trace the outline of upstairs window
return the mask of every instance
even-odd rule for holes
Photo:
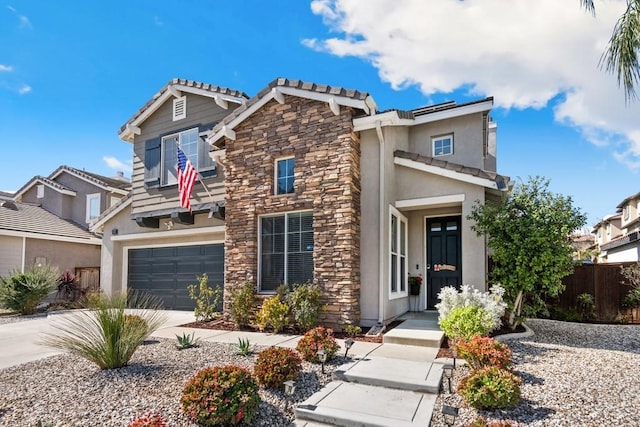
[[[215,170],[215,163],[211,158],[207,150],[207,144],[199,138],[199,128],[193,128],[181,132],[163,137],[161,145],[162,154],[161,185],[164,186],[177,184],[177,148],[179,143],[181,148],[193,166],[200,172]]]
[[[44,186],[43,184],[39,184],[36,188],[36,197],[39,199],[44,198]]]
[[[623,218],[626,220],[630,219],[629,218],[629,209],[630,205],[629,204],[625,204],[623,208]]]
[[[86,201],[86,222],[89,223],[95,220],[99,217],[100,213],[100,196],[99,192],[94,194],[88,194]]]
[[[275,183],[276,195],[285,194],[289,194],[294,192],[294,179],[295,159],[291,157],[276,160],[276,172]]]
[[[453,134],[438,136],[432,138],[432,149],[433,157],[436,157],[448,155],[453,155]]]

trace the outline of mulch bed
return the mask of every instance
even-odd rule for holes
[[[228,319],[222,318],[206,322],[202,321],[194,322],[182,325],[184,327],[219,330],[234,331],[261,332],[257,327],[250,327],[238,328],[234,322]],[[383,334],[376,336],[367,336],[366,334],[370,328],[362,328],[362,333],[354,336],[350,336],[343,332],[334,332],[334,337],[338,339],[345,339],[350,338],[357,341],[376,343],[382,343]],[[287,327],[280,333],[284,334],[301,335],[305,332],[303,332],[291,327]],[[385,331],[386,332],[398,326],[403,321],[397,320],[387,325]]]

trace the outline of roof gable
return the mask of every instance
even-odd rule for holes
[[[68,173],[76,177],[107,191],[114,192],[123,195],[127,194],[131,184],[128,180],[122,180],[115,178],[111,178],[77,169],[66,165],[62,165],[55,170],[49,177],[51,180],[55,179],[63,173]]]
[[[180,79],[174,78],[164,86],[148,101],[124,124],[119,129],[118,134],[121,139],[128,142],[133,142],[135,134],[140,134],[140,125],[167,101],[173,97],[180,97],[183,92],[209,97],[214,99],[215,103],[224,108],[228,108],[226,103],[231,102],[238,104],[244,104],[248,98],[245,93],[237,90],[213,85],[191,80]]]
[[[217,124],[209,134],[208,143],[213,144],[224,136],[235,140],[233,129],[257,111],[269,101],[274,100],[281,104],[285,103],[285,96],[294,96],[325,102],[337,116],[341,105],[362,110],[368,114],[374,114],[376,110],[376,103],[368,93],[355,90],[338,87],[282,78],[276,78],[257,94]]]
[[[30,180],[14,194],[14,199],[18,200],[18,199],[34,186],[39,184],[44,185],[62,194],[73,196],[76,196],[76,191],[53,180],[49,178],[41,176],[35,176]]]

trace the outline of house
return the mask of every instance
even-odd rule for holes
[[[62,165],[48,176],[35,176],[9,198],[3,198],[0,208],[0,275],[5,275],[14,270],[23,270],[33,264],[50,264],[58,267],[61,272],[68,270],[78,275],[83,286],[98,287],[99,275],[101,239],[89,231],[89,226],[110,204],[114,204],[128,194],[130,183],[121,175],[113,179]]]
[[[230,290],[247,281],[255,283],[260,296],[273,295],[279,283],[319,283],[328,306],[322,322],[337,328],[353,323],[368,326],[393,319],[410,309],[433,309],[442,286],[468,284],[486,290],[487,254],[484,238],[476,236],[467,217],[475,203],[502,197],[509,189],[509,178],[496,173],[496,124],[488,117],[494,101],[490,98],[464,104],[448,103],[407,111],[393,110],[379,112],[373,98],[366,92],[278,78],[250,99],[241,92],[187,80],[172,80],[120,128],[120,137],[134,145],[133,195],[102,215],[92,228],[103,233],[102,282],[106,290],[144,289],[162,297],[169,308],[192,308],[184,287],[200,273],[208,273],[212,283],[223,285],[227,304]],[[178,142],[202,175],[192,194],[192,212],[180,207],[175,175],[176,149]],[[421,275],[425,278],[419,295],[409,295],[408,275]]]
[[[635,262],[640,261],[640,241],[639,237],[640,229],[640,192],[626,198],[616,206],[616,214],[607,217],[595,225],[592,232],[596,235],[596,241],[598,249],[601,253],[599,258],[600,262]]]

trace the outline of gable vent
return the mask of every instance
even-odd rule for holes
[[[181,97],[173,99],[173,121],[175,121],[186,118],[186,95]]]

